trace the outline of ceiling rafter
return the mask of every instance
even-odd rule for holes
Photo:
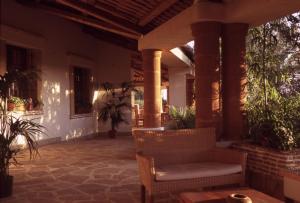
[[[141,12],[146,12],[145,8],[141,8],[139,9],[135,7],[130,6],[125,4],[125,6],[122,2],[120,3],[116,2],[113,0],[114,1],[106,0],[97,0],[97,2],[100,2],[104,4],[110,5],[121,10],[126,11],[124,12],[133,14],[139,18],[140,18],[141,13],[139,12],[143,11]]]
[[[134,33],[131,33],[118,27],[111,25],[102,22],[88,17],[75,14],[72,13],[67,11],[63,11],[59,9],[53,8],[47,6],[39,5],[37,5],[33,6],[41,9],[49,13],[66,19],[79,23],[93,27],[97,29],[99,29],[107,31],[127,37],[133,39],[137,39],[141,36]]]
[[[193,4],[194,0],[178,0],[177,2],[172,5],[156,17],[154,18],[144,26],[143,27],[143,32],[146,33],[147,33],[164,23],[179,13]]]
[[[110,13],[110,14],[122,19],[127,20],[131,22],[136,24],[138,21],[138,20],[134,15],[127,13],[124,12],[116,8],[109,5],[103,3],[99,1],[93,3],[93,7],[94,6],[98,9],[102,11],[104,11]]]
[[[97,30],[88,26],[83,26],[82,28],[83,32],[84,32],[91,35],[96,38],[101,40],[104,41],[111,43],[129,50],[136,51],[138,45],[137,40],[127,38],[127,37],[120,36],[120,35],[104,31],[100,30]]]
[[[145,16],[139,21],[139,25],[142,26],[146,25],[148,23],[153,19],[159,15],[164,11],[174,4],[175,2],[176,4],[177,0],[163,0],[160,4],[156,5],[158,6],[154,8],[156,9],[153,9],[150,13]]]
[[[134,26],[135,25],[131,25],[127,22],[121,22],[121,19],[112,19],[108,17],[110,14],[103,12],[102,11],[100,16],[99,12],[100,14],[99,10],[92,6],[87,4],[82,3],[78,1],[70,0],[55,0],[56,2],[76,10],[100,20],[110,24],[118,27],[124,30],[128,30],[127,31],[141,36],[141,33],[137,31],[137,28],[133,28]]]

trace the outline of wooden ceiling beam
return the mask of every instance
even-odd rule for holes
[[[143,9],[139,9],[128,5],[124,5],[124,4],[111,1],[107,0],[98,0],[98,2],[100,2],[104,4],[108,4],[112,6],[120,9],[127,13],[132,13],[136,16],[140,16],[141,14],[141,12],[145,12],[145,10]]]
[[[133,27],[133,25],[131,25],[127,22],[117,22],[116,19],[113,20],[107,17],[110,14],[101,12],[102,15],[101,16],[99,10],[92,6],[87,4],[80,3],[79,1],[71,0],[55,0],[56,2],[71,8],[93,17],[100,20],[115,26],[127,31],[141,36],[141,35],[142,34],[135,29],[129,27]]]
[[[125,20],[127,20],[131,22],[136,23],[138,22],[138,19],[134,16],[128,13],[126,13],[116,8],[105,4],[101,2],[98,1],[93,4],[93,6],[94,6],[98,9],[105,12],[109,12],[112,15],[116,17],[121,18]]]
[[[137,40],[127,38],[119,35],[101,30],[97,30],[88,26],[83,26],[82,31],[102,41],[105,41],[116,45],[132,51],[137,51],[138,49],[138,45]]]
[[[63,11],[59,9],[53,8],[47,6],[39,5],[35,5],[35,7],[39,8],[49,13],[66,19],[82,24],[93,27],[97,29],[108,31],[119,35],[133,39],[137,39],[136,40],[140,38],[140,34],[132,33],[115,26],[110,25],[99,21],[88,17],[75,14],[71,13],[72,12]]]
[[[150,22],[152,20],[175,3],[178,1],[176,0],[163,0],[161,3],[148,14],[141,19],[138,24],[141,26],[143,26]]]

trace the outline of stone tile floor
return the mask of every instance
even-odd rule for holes
[[[100,137],[70,141],[44,146],[40,148],[40,157],[33,161],[26,161],[29,159],[21,159],[23,165],[18,167],[12,167],[11,173],[14,177],[14,193],[12,197],[1,199],[0,203],[109,203],[133,203],[140,202],[139,183],[137,165],[135,158],[133,140],[131,136],[121,136],[116,139],[111,139]],[[160,198],[157,202],[175,202],[169,198]]]

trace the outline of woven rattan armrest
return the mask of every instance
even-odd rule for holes
[[[215,148],[211,151],[213,152],[213,157],[214,161],[224,163],[240,164],[242,167],[242,172],[243,180],[241,184],[245,184],[245,173],[246,169],[247,153],[239,151],[226,148]]]
[[[138,165],[140,177],[140,179],[143,185],[147,187],[151,187],[153,182],[155,179],[155,173],[154,162],[154,158],[150,156],[143,155],[142,153],[138,152],[137,154],[136,152],[136,157]]]
[[[240,164],[243,166],[247,165],[246,164],[247,153],[239,151],[226,148],[217,148],[217,147],[212,150],[213,156],[214,161],[228,163],[233,163]]]

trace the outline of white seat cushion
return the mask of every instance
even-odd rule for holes
[[[238,164],[232,164],[213,162],[202,162],[200,163],[179,164],[177,165],[168,165],[156,168],[156,180],[159,181],[165,181],[176,180],[189,179],[205,177],[209,177],[227,175],[241,172],[242,170],[242,166]]]

